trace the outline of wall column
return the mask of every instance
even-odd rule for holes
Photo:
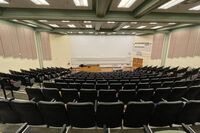
[[[41,67],[42,69],[44,65],[43,64],[43,56],[41,44],[41,37],[40,32],[36,31],[35,34],[35,40],[36,44],[37,54],[39,62],[40,69]]]
[[[167,56],[169,45],[170,40],[169,42],[170,38],[170,36],[169,32],[165,32],[164,34],[164,38],[162,51],[161,58],[161,66],[165,66],[166,61],[167,57]]]

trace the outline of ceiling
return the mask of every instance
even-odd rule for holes
[[[73,0],[46,0],[50,5],[37,5],[29,0],[4,0],[10,3],[8,4],[0,4],[0,19],[29,26],[33,28],[38,31],[45,31],[62,34],[79,34],[112,35],[143,35],[155,33],[155,32],[168,31],[179,28],[191,26],[195,26],[200,24],[200,18],[199,16],[200,10],[194,11],[188,9],[200,5],[200,0],[186,0],[170,8],[166,9],[157,9],[162,5],[170,1],[171,0],[137,0],[128,8],[117,8],[121,0],[88,0],[88,6],[76,6]],[[76,26],[71,28],[70,25]]]

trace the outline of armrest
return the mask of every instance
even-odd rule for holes
[[[144,128],[144,133],[153,133],[149,126],[145,125],[143,126]]]
[[[35,100],[35,96],[34,98],[30,99],[30,101],[34,101]]]
[[[26,123],[25,123],[14,133],[23,133],[24,129],[26,128],[28,124]]]
[[[140,99],[140,102],[144,102],[144,100]]]
[[[190,101],[189,100],[183,97],[181,97],[182,100],[186,102]]]
[[[65,133],[66,131],[66,124],[64,124],[61,129],[60,133]]]
[[[168,101],[162,98],[161,100],[165,102],[166,102]]]
[[[15,100],[15,98],[13,97],[8,100],[10,101]]]
[[[195,133],[197,132],[193,131],[193,129],[188,126],[184,124],[182,124],[183,129],[188,133]]]
[[[56,102],[56,100],[54,99],[52,99],[51,102]]]

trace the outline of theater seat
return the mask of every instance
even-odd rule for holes
[[[124,103],[125,104],[126,104],[131,101],[136,101],[137,99],[136,95],[136,91],[134,90],[120,90],[118,94],[118,99]]]
[[[152,102],[129,102],[127,105],[124,116],[124,126],[127,127],[142,127],[144,125],[148,125],[148,124],[150,121],[151,120],[154,109],[154,103]]]
[[[31,125],[40,125],[45,124],[42,116],[35,102],[31,101],[21,100],[15,100],[11,102],[12,107],[13,107],[20,116],[20,117],[22,121],[22,122],[26,122]]]
[[[64,103],[73,102],[75,99],[77,101],[79,98],[78,91],[75,89],[61,89],[61,93],[62,97]]]
[[[93,89],[81,89],[80,92],[80,97],[79,102],[93,102],[94,104],[95,100],[97,100],[97,91]]]
[[[82,103],[71,103],[71,102],[67,104],[67,107],[69,119],[70,125],[73,127],[85,128],[94,127],[95,125],[95,117],[94,104],[90,102]]]
[[[97,126],[100,127],[109,127],[107,128],[121,127],[122,125],[123,112],[124,106],[122,102],[116,102],[112,103],[98,103],[97,108],[96,114],[96,118]]]
[[[36,88],[25,88],[25,90],[28,96],[29,100],[32,100],[36,102],[41,101],[45,101],[45,98],[41,90],[42,89]]]
[[[51,101],[53,99],[57,101],[62,101],[62,99],[58,90],[59,89],[53,88],[44,88],[42,91],[45,97],[45,98],[47,101]]]
[[[38,104],[39,109],[42,114],[44,118],[45,123],[50,126],[61,127],[65,124],[68,125],[69,125],[69,122],[66,109],[64,103],[60,102],[48,102],[40,101]]]
[[[117,94],[116,90],[99,90],[99,92],[98,101],[103,102],[117,102],[116,92]]]

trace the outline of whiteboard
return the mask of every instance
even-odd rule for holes
[[[77,36],[70,36],[69,40],[71,45],[71,64],[73,65],[86,64],[92,64],[109,65],[126,64],[130,64],[131,62],[131,54],[133,41],[134,37],[132,36],[92,36],[84,35],[81,35]]]

